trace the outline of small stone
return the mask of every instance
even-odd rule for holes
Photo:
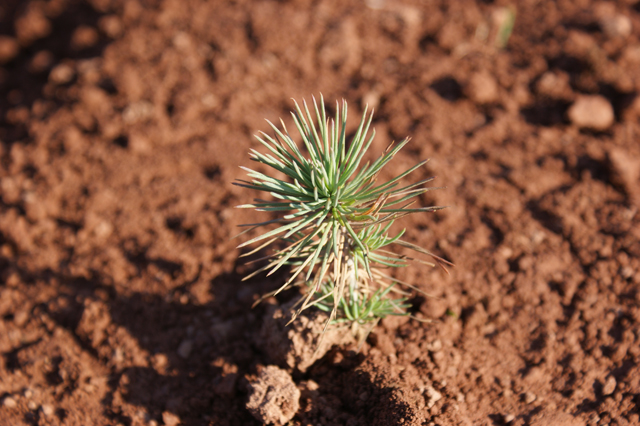
[[[44,415],[48,417],[49,417],[53,415],[55,410],[54,411],[54,407],[50,404],[43,404],[41,408]]]
[[[52,69],[50,73],[49,78],[53,83],[61,85],[68,83],[74,78],[75,72],[71,66],[67,64],[63,63],[56,66]]]
[[[615,391],[617,384],[616,380],[613,376],[609,376],[606,381],[602,389],[603,396],[604,395],[611,395]]]
[[[178,355],[183,358],[186,359],[190,356],[191,350],[192,352],[193,343],[190,339],[185,339],[180,345],[177,351]]]
[[[515,415],[510,413],[504,415],[504,422],[508,424],[509,423],[513,422],[514,419],[515,421]]]
[[[597,95],[585,95],[578,98],[570,108],[567,115],[573,124],[581,128],[590,129],[598,131],[603,131],[609,128],[614,122],[615,118],[613,108],[609,101],[604,97]]]
[[[6,397],[5,397],[3,401],[3,405],[8,408],[14,408],[17,406],[17,402],[12,397],[8,396]]]
[[[34,401],[30,401],[27,403],[27,407],[31,410],[34,411],[38,408],[38,404]]]
[[[319,389],[319,384],[316,382],[310,379],[311,380],[306,381],[306,389],[310,391],[315,391]]]
[[[437,339],[436,340],[427,345],[427,349],[431,352],[439,352],[442,348],[443,346],[441,340]]]
[[[169,360],[168,358],[165,354],[161,353],[157,353],[159,354],[155,354],[152,358],[152,364],[155,370],[159,372],[161,374],[165,374],[166,370],[169,365]]]
[[[162,417],[163,421],[166,426],[177,426],[181,421],[179,417],[171,412],[166,411],[162,413]]]
[[[429,409],[433,407],[441,398],[442,400],[442,394],[434,389],[433,387],[429,386],[427,386],[425,390],[428,399],[427,406]]]
[[[524,400],[526,404],[530,404],[534,402],[537,398],[536,395],[531,392],[526,392],[524,396]]]

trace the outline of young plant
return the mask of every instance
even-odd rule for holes
[[[412,213],[434,212],[444,207],[413,207],[416,197],[435,188],[423,186],[435,178],[430,178],[402,186],[399,181],[427,163],[423,161],[388,181],[378,184],[377,178],[381,170],[408,142],[408,138],[396,145],[392,144],[373,162],[360,165],[375,136],[375,130],[368,136],[373,113],[367,115],[366,107],[356,134],[348,142],[346,137],[347,103],[336,104],[335,118],[327,119],[323,97],[319,104],[313,100],[315,120],[306,103],[301,107],[295,102],[296,111],[291,113],[306,153],[295,143],[281,119],[282,130],[267,120],[275,134],[271,136],[263,132],[256,136],[269,153],[251,150],[251,159],[279,172],[278,178],[244,167],[252,181],[238,180],[235,185],[268,193],[273,200],[256,199],[253,204],[237,206],[277,214],[277,218],[259,223],[243,225],[251,230],[261,227],[276,225],[276,227],[240,245],[244,247],[255,243],[259,246],[242,256],[251,255],[277,242],[274,253],[257,260],[267,260],[266,264],[248,276],[244,280],[264,271],[269,275],[283,267],[291,267],[291,276],[280,288],[265,296],[275,295],[291,286],[301,286],[304,292],[292,320],[303,310],[313,306],[330,313],[329,323],[351,323],[355,327],[373,323],[389,315],[408,315],[407,293],[395,287],[395,281],[384,269],[407,266],[408,261],[415,260],[435,267],[434,263],[412,258],[388,249],[392,244],[430,257],[443,268],[452,264],[422,248],[401,239],[405,230],[390,236],[390,228],[394,221]],[[415,290],[412,285],[401,283]]]

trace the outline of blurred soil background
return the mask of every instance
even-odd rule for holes
[[[375,158],[392,140],[413,139],[386,171],[388,178],[427,157],[432,161],[414,179],[437,175],[436,185],[447,188],[431,192],[421,202],[450,206],[447,210],[404,220],[410,240],[456,263],[450,274],[416,265],[397,274],[435,297],[413,297],[415,316],[433,323],[397,318],[381,321],[361,349],[335,348],[304,373],[291,373],[302,394],[292,425],[640,425],[640,3],[636,0],[445,1],[335,0],[320,1],[88,0],[2,0],[0,10],[0,425],[260,425],[247,410],[248,385],[271,360],[257,340],[268,307],[293,297],[290,293],[250,309],[256,297],[276,287],[286,275],[240,281],[247,272],[236,246],[237,225],[263,219],[233,206],[251,201],[254,195],[230,184],[249,165],[248,149],[260,147],[252,135],[268,128],[264,119],[288,118],[293,102],[322,93],[329,104],[344,97],[349,103],[351,132],[366,104],[374,108],[377,136],[371,155]]]

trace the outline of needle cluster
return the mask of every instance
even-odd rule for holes
[[[388,315],[407,315],[407,293],[393,286],[397,281],[383,271],[390,268],[407,266],[408,262],[415,259],[388,249],[390,245],[400,246],[431,257],[440,267],[451,263],[402,239],[405,229],[392,236],[389,232],[393,222],[409,214],[436,211],[444,207],[413,207],[416,197],[435,188],[425,186],[433,177],[406,185],[400,185],[401,180],[424,165],[427,160],[421,162],[388,181],[378,184],[377,179],[380,172],[408,142],[408,138],[396,145],[392,144],[374,161],[362,163],[375,135],[375,130],[368,135],[373,115],[365,110],[355,135],[348,141],[346,136],[347,102],[336,103],[335,118],[327,118],[323,98],[319,104],[313,99],[313,115],[305,101],[302,107],[296,102],[292,116],[303,145],[303,151],[294,141],[281,119],[281,129],[267,120],[273,132],[273,137],[261,131],[256,137],[268,152],[262,153],[251,149],[251,159],[279,172],[280,179],[245,167],[251,181],[239,180],[236,185],[270,194],[272,200],[255,199],[254,203],[238,206],[276,214],[276,218],[265,222],[243,225],[251,230],[264,227],[276,227],[238,246],[259,245],[244,256],[251,255],[275,243],[276,249],[266,259],[266,264],[244,279],[266,271],[268,276],[283,267],[290,267],[291,275],[281,287],[268,295],[274,295],[294,285],[302,286],[304,294],[294,317],[306,308],[314,306],[331,313],[330,322],[370,323]]]

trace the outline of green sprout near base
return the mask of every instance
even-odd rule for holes
[[[337,102],[334,120],[327,118],[322,96],[319,107],[314,97],[313,104],[316,122],[304,101],[304,110],[295,102],[296,111],[291,114],[306,151],[306,156],[291,137],[282,119],[280,128],[267,120],[275,134],[271,136],[263,132],[255,136],[269,152],[264,154],[252,149],[250,158],[285,175],[285,180],[243,167],[252,181],[238,180],[235,185],[268,193],[274,200],[255,199],[253,204],[245,204],[237,207],[279,214],[278,218],[259,223],[241,225],[248,228],[245,232],[272,225],[277,227],[241,244],[239,248],[258,243],[258,247],[242,256],[249,256],[275,243],[278,247],[273,254],[255,261],[267,260],[267,264],[243,279],[248,279],[264,271],[269,275],[286,266],[291,268],[291,276],[280,288],[264,296],[260,301],[293,286],[300,286],[304,291],[291,321],[305,309],[313,306],[330,313],[328,323],[351,323],[354,328],[373,323],[389,315],[408,315],[408,293],[394,286],[397,282],[384,269],[407,266],[413,260],[433,266],[437,264],[444,268],[451,263],[422,248],[401,239],[405,231],[389,236],[389,230],[394,221],[410,214],[436,211],[445,207],[413,207],[415,197],[437,188],[423,186],[435,178],[430,178],[400,187],[401,180],[425,164],[427,159],[386,182],[377,185],[376,180],[383,167],[409,142],[409,137],[396,145],[392,144],[372,163],[360,165],[375,136],[375,130],[368,136],[373,114],[368,115],[366,107],[357,131],[349,143],[346,136],[347,104],[343,99],[342,108]],[[391,245],[400,246],[431,257],[435,263],[396,253],[387,249]],[[406,283],[401,283],[415,290],[421,291]]]

